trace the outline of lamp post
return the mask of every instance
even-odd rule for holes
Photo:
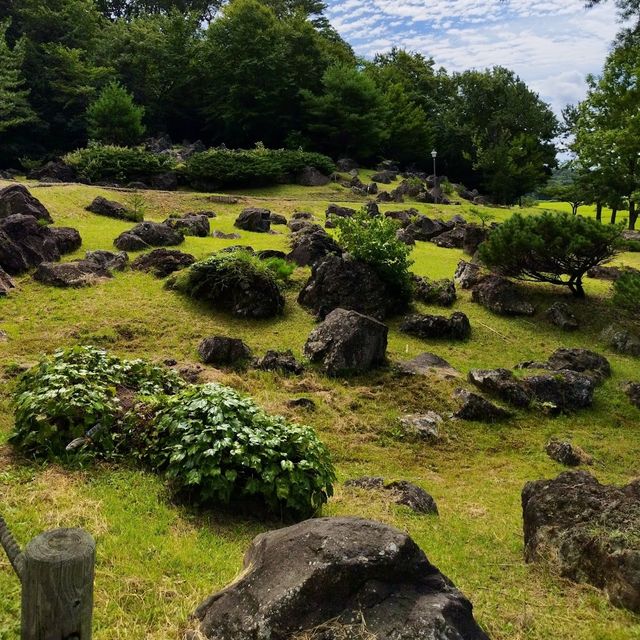
[[[434,190],[436,190],[438,186],[437,184],[436,163],[437,152],[434,148],[434,150],[432,150],[431,154],[433,161],[433,172],[434,186]],[[437,195],[436,194],[435,198],[437,204]],[[433,192],[437,194],[437,193],[437,190]]]

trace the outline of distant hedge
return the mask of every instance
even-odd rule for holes
[[[69,165],[76,169],[79,176],[93,182],[104,181],[113,181],[125,183],[135,181],[143,181],[151,176],[161,174],[175,169],[175,160],[167,155],[154,154],[141,147],[124,147],[94,143],[90,143],[86,148],[77,150],[66,155],[63,160]]]
[[[317,153],[287,150],[271,150],[263,148],[250,150],[237,150],[213,149],[195,154],[188,159],[184,168],[184,174],[188,182],[196,188],[210,189],[222,187],[261,186],[282,182],[294,177],[306,167],[311,166],[328,175],[336,169],[333,161],[327,156]]]

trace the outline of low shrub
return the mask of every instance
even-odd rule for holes
[[[262,186],[285,181],[296,175],[306,166],[312,166],[327,174],[332,173],[335,167],[331,159],[321,154],[300,151],[284,150],[270,150],[262,147],[251,150],[212,149],[192,155],[186,162],[184,173],[190,184],[196,188],[210,189],[219,187]]]
[[[287,512],[304,518],[317,511],[331,495],[335,475],[328,451],[311,428],[289,423],[282,417],[268,415],[249,398],[242,397],[232,389],[218,384],[207,384],[189,388],[177,395],[165,398],[146,432],[147,447],[141,448],[151,454],[150,460],[155,468],[162,470],[172,482],[175,490],[186,495],[197,505],[225,504],[236,499],[259,498],[274,513]]]
[[[282,258],[272,257],[261,260],[280,283],[284,284],[288,283],[290,277],[294,272],[296,265]]]
[[[355,258],[371,265],[382,279],[387,283],[399,300],[407,301],[411,298],[413,285],[409,269],[412,263],[409,257],[411,247],[397,239],[396,235],[399,225],[397,221],[385,216],[370,216],[365,208],[351,217],[337,218],[336,223],[338,234],[338,240],[344,250]]]
[[[43,359],[19,379],[13,398],[15,425],[9,441],[28,454],[41,456],[59,456],[64,454],[66,446],[74,439],[84,436],[88,430],[99,424],[104,428],[96,435],[95,451],[107,456],[114,448],[114,428],[129,408],[128,404],[132,396],[143,396],[161,393],[174,393],[185,384],[177,375],[164,367],[154,365],[142,360],[123,360],[95,347],[80,346],[56,351],[52,356]]]
[[[154,154],[141,147],[124,147],[94,143],[90,143],[86,148],[77,150],[66,155],[63,160],[69,165],[75,168],[79,176],[93,182],[102,181],[128,182],[145,180],[152,176],[176,169],[174,159],[166,155]]]
[[[634,313],[640,313],[640,274],[631,271],[622,274],[613,284],[613,301],[616,306]]]

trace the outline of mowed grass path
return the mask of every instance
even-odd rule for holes
[[[588,280],[586,301],[575,301],[558,288],[533,285],[525,289],[540,312],[532,319],[502,319],[471,303],[469,293],[461,291],[454,309],[467,313],[474,331],[469,342],[419,341],[398,332],[399,319],[390,320],[389,359],[396,362],[429,350],[443,356],[462,372],[460,381],[400,377],[391,369],[346,381],[332,381],[310,369],[301,379],[254,371],[235,373],[205,368],[204,378],[221,381],[251,395],[270,410],[313,426],[330,448],[340,474],[335,495],[324,510],[324,515],[357,515],[382,520],[409,532],[431,559],[473,602],[477,619],[494,639],[618,640],[640,638],[640,617],[611,606],[598,590],[566,582],[544,567],[524,564],[520,496],[525,481],[558,475],[564,469],[546,456],[542,447],[551,435],[570,439],[596,456],[593,471],[602,482],[624,483],[640,475],[640,411],[632,408],[620,388],[627,379],[640,379],[639,360],[613,354],[599,339],[600,332],[615,315],[609,303],[609,283]],[[69,469],[17,459],[7,445],[0,445],[0,509],[22,543],[51,526],[82,526],[98,539],[95,615],[95,640],[178,639],[190,613],[204,597],[225,585],[240,571],[243,554],[253,536],[280,523],[262,522],[221,509],[199,514],[172,502],[161,479],[150,473],[107,465]],[[259,355],[268,349],[291,349],[298,357],[315,321],[295,300],[310,270],[298,269],[288,292],[285,316],[274,321],[240,321],[164,289],[162,280],[130,270],[101,285],[81,290],[60,290],[41,286],[28,276],[18,278],[19,291],[0,301],[0,327],[10,338],[0,345],[0,442],[4,444],[12,426],[10,399],[12,365],[32,362],[57,347],[83,343],[106,347],[119,355],[197,363],[196,347],[203,336],[219,333],[240,337]],[[603,353],[612,361],[613,377],[597,390],[593,409],[557,419],[524,412],[502,426],[446,421],[444,441],[436,445],[409,443],[398,436],[397,417],[433,409],[446,415],[456,409],[451,395],[471,367],[511,367],[520,361],[545,359],[558,346],[584,346]],[[205,194],[145,192],[149,219],[162,220],[175,211],[214,210],[213,229],[230,232],[239,209],[255,204],[289,216],[295,211],[311,211],[322,221],[326,203],[358,200],[339,187],[304,188],[289,185],[245,192],[237,206],[207,202]],[[84,208],[97,194],[126,202],[127,193],[79,185],[32,187],[59,225],[76,227],[83,237],[83,250],[112,248],[113,239],[130,225],[87,213]],[[342,488],[343,480],[367,474],[414,481],[436,497],[440,517],[418,516],[376,494]],[[19,634],[19,586],[4,558],[0,556],[0,640],[14,640]],[[241,232],[241,240],[187,239],[179,248],[200,257],[232,244],[248,244],[257,249],[286,249],[288,229],[275,226],[278,236]],[[414,272],[438,278],[451,277],[463,253],[419,242],[413,252]],[[581,330],[569,335],[547,323],[542,311],[558,298],[569,302],[582,322]],[[469,213],[467,205],[443,207],[407,203],[380,206],[384,210],[412,206],[437,218]],[[316,413],[287,409],[286,400],[303,395],[316,400]],[[624,254],[618,261],[640,267],[640,254]],[[491,209],[499,221],[512,214],[508,209]],[[450,310],[422,307],[426,311],[450,314]]]

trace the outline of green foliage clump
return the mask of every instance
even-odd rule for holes
[[[167,398],[153,420],[149,433],[154,441],[147,450],[154,452],[153,464],[164,471],[179,492],[185,493],[197,504],[228,503],[233,499],[260,498],[274,512],[286,511],[299,516],[309,516],[319,509],[331,495],[335,475],[328,451],[311,428],[288,423],[283,417],[268,415],[249,398],[244,398],[232,389],[218,384],[207,384],[189,388],[177,395]]]
[[[279,282],[286,284],[295,269],[295,264],[292,263],[282,258],[274,257],[269,258],[261,260],[272,273]]]
[[[635,314],[640,313],[640,273],[629,271],[621,275],[613,284],[613,301],[616,306],[627,310]]]
[[[401,241],[396,237],[398,222],[385,216],[369,216],[366,209],[362,210],[352,217],[338,218],[336,222],[338,233],[338,239],[343,248],[355,258],[372,265],[380,277],[387,283],[398,299],[409,301],[412,291],[412,281],[409,269],[412,263],[409,257],[412,248]]]
[[[594,220],[561,212],[546,211],[539,215],[527,216],[516,214],[494,230],[479,249],[480,260],[489,267],[498,270],[503,274],[521,279],[567,286],[578,297],[584,297],[582,279],[588,270],[610,259],[620,250],[622,231],[620,227],[601,224]]]
[[[279,182],[296,175],[306,166],[312,166],[327,174],[333,172],[335,165],[330,158],[321,154],[301,151],[283,150],[272,150],[259,146],[251,150],[212,149],[193,155],[187,160],[184,171],[187,178],[194,187],[203,188],[267,185]]]
[[[104,145],[97,143],[90,143],[86,148],[77,150],[66,155],[63,161],[75,168],[80,176],[91,181],[107,181],[112,180],[123,182],[148,179],[150,176],[159,174],[175,169],[174,160],[167,155],[153,154],[140,147],[126,147],[111,145]]]
[[[102,143],[127,146],[139,142],[145,130],[142,120],[144,113],[144,108],[135,104],[132,95],[122,86],[116,82],[111,82],[103,88],[97,99],[87,108],[87,130],[90,138]]]
[[[25,452],[38,456],[62,455],[67,445],[74,439],[84,436],[87,431],[99,424],[105,427],[98,436],[102,454],[113,450],[112,429],[123,416],[124,408],[119,397],[121,390],[141,396],[163,393],[175,393],[184,384],[176,374],[163,367],[154,365],[142,360],[123,360],[95,347],[80,346],[57,351],[24,374],[19,381],[13,397],[15,412],[15,425],[10,441]]]

